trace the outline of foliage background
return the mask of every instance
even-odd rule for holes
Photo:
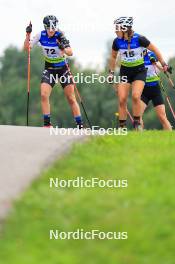
[[[3,56],[0,59],[0,124],[7,125],[26,125],[26,108],[27,86],[27,53],[22,50],[20,50],[13,46],[9,46],[4,52]],[[79,83],[77,86],[82,96],[87,109],[87,111],[93,125],[98,125],[105,128],[115,126],[117,121],[115,114],[117,111],[117,100],[115,95],[115,91],[111,84],[101,84],[97,82],[94,84]],[[44,65],[41,52],[39,48],[35,48],[31,54],[31,83],[30,106],[30,126],[42,126],[42,116],[40,102],[40,81],[42,72]],[[54,87],[51,97],[51,108],[53,124],[62,127],[70,127],[75,126],[70,109],[64,96],[61,86],[59,85]],[[160,129],[161,127],[159,121],[155,118],[155,114],[151,105],[150,106],[144,116],[145,125],[147,129],[152,128]],[[84,74],[84,76],[93,73],[101,73],[95,69],[82,69],[81,65],[77,64],[75,59],[70,62],[71,69],[74,74],[78,72]],[[175,103],[175,92],[169,86],[165,76],[161,76],[165,85],[172,100],[173,106]],[[173,119],[168,107],[167,108],[168,116],[173,125]],[[100,72],[104,75],[107,75],[107,66]],[[175,58],[172,58],[169,63],[175,67]],[[109,54],[110,46],[108,42],[106,53]],[[131,103],[129,99],[129,107],[131,112]],[[106,54],[106,65],[107,65],[108,57]],[[175,73],[172,77],[175,82]]]

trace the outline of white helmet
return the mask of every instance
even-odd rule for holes
[[[114,22],[115,25],[119,25],[127,27],[132,27],[133,25],[133,17],[119,17],[121,18],[117,18]]]

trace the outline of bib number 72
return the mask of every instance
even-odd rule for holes
[[[49,49],[45,48],[45,50],[47,54],[47,55],[52,54],[52,55],[55,54],[56,54],[56,53],[55,49]]]

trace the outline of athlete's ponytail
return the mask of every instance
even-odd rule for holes
[[[128,29],[125,33],[124,31],[124,39],[128,41],[128,50],[129,50],[132,48],[130,47],[133,34],[134,31],[133,31],[131,27],[128,27]]]

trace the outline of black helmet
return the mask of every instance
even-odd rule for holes
[[[52,29],[56,29],[58,23],[58,19],[54,16],[53,15],[49,15],[45,17],[44,16],[43,22],[45,29],[49,29],[48,28]]]
[[[121,18],[117,18],[114,22],[115,25],[119,25],[127,27],[132,27],[133,25],[133,17],[119,17]]]

